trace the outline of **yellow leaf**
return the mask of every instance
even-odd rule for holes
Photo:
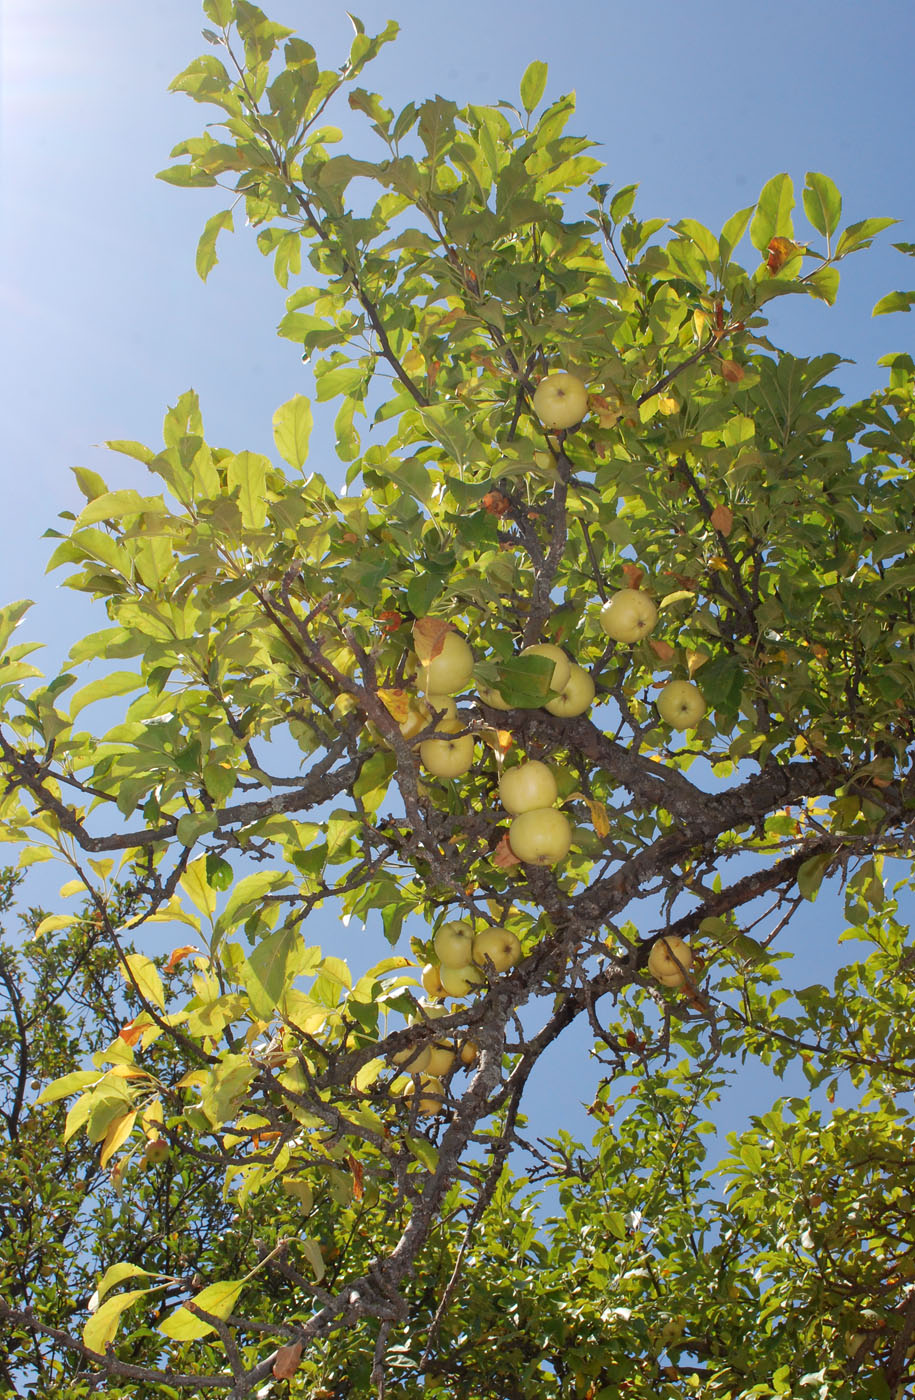
[[[380,689],[377,693],[380,700],[393,719],[399,723],[405,721],[409,712],[411,698],[408,692],[402,689]]]
[[[244,1287],[245,1280],[220,1282],[207,1286],[192,1299],[193,1305],[221,1320],[229,1316],[236,1300]],[[163,1334],[175,1340],[184,1341],[202,1338],[215,1330],[210,1323],[192,1313],[187,1306],[182,1306],[164,1320],[159,1329]]]
[[[604,803],[584,796],[583,799],[588,807],[593,825],[596,832],[602,838],[610,834],[610,826],[608,812]]]
[[[163,1010],[165,1005],[164,989],[158,971],[150,958],[141,953],[128,954],[124,960],[127,971],[122,968],[122,973],[125,977],[125,981],[132,982],[144,998]]]
[[[132,1130],[138,1113],[134,1110],[113,1121],[109,1127],[102,1144],[100,1159],[100,1165],[104,1167],[113,1155],[128,1138]]]
[[[688,674],[691,680],[693,676],[710,658],[708,653],[703,651],[687,651],[686,655]]]
[[[82,1333],[83,1344],[91,1351],[103,1355],[107,1347],[113,1340],[116,1334],[121,1314],[136,1301],[149,1293],[151,1289],[138,1289],[119,1294],[105,1302],[87,1322]]]

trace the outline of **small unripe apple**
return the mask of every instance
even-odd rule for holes
[[[460,1056],[462,1063],[465,1067],[470,1067],[476,1061],[479,1056],[479,1048],[476,1043],[471,1040],[466,1040],[461,1044],[460,1051]]]
[[[410,1099],[415,1096],[417,1113],[422,1116],[435,1116],[444,1110],[445,1098],[445,1089],[441,1080],[433,1076],[423,1076],[419,1078],[417,1090],[417,1082],[411,1079],[403,1090],[403,1096]]]
[[[431,1056],[431,1047],[427,1044],[422,1045],[412,1045],[390,1055],[392,1063],[412,1074],[428,1070]]]
[[[484,975],[480,969],[471,963],[459,968],[444,967],[440,971],[440,977],[445,994],[451,997],[458,998],[466,996],[486,981]]]
[[[509,831],[509,842],[511,849],[520,860],[531,864],[547,866],[556,865],[566,857],[570,849],[572,834],[570,823],[564,813],[554,808],[528,810],[513,819]]]
[[[684,985],[687,979],[686,975],[693,962],[693,954],[687,943],[680,936],[672,935],[655,941],[650,951],[647,965],[649,973],[665,986],[676,987]]]
[[[443,923],[435,934],[434,941],[435,953],[442,967],[458,968],[468,965],[472,960],[474,934],[472,926],[464,921],[456,920]]]
[[[442,778],[453,778],[461,776],[474,765],[474,739],[471,734],[461,733],[465,726],[459,719],[445,719],[435,730],[436,737],[423,741],[419,746],[420,759],[426,770],[434,776]]]
[[[473,652],[465,639],[453,630],[444,634],[441,650],[427,662],[420,666],[420,682],[422,690],[428,694],[452,695],[464,689],[470,680],[474,662]]]
[[[421,975],[421,983],[426,993],[430,998],[439,999],[445,995],[438,967],[432,963],[428,963],[423,967]]]
[[[595,697],[595,685],[590,673],[574,661],[570,666],[569,677],[558,695],[543,706],[549,713],[561,717],[574,717],[584,713],[589,707]]]
[[[599,624],[606,635],[619,642],[632,643],[639,641],[653,630],[658,616],[658,610],[652,599],[640,589],[627,589],[618,590],[603,606],[599,616]]]
[[[504,771],[499,783],[499,793],[504,809],[515,817],[528,810],[550,807],[556,801],[558,790],[554,773],[548,765],[538,760],[530,760]]]
[[[521,944],[516,935],[511,931],[499,926],[493,926],[482,930],[476,935],[473,942],[473,960],[478,966],[485,967],[487,962],[491,962],[497,973],[505,971],[515,965],[521,955]]]
[[[572,664],[563,650],[555,644],[541,643],[524,648],[519,655],[530,655],[546,657],[554,662],[554,668],[550,684],[550,688],[557,693],[562,691],[569,677]]]
[[[586,386],[576,375],[561,372],[547,375],[538,385],[533,398],[533,408],[542,425],[548,429],[563,430],[578,424],[588,411],[588,398]]]
[[[655,702],[661,718],[673,728],[679,730],[692,729],[700,722],[707,710],[706,702],[698,686],[686,680],[671,680],[660,692]]]

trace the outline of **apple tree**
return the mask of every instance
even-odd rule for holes
[[[911,1392],[914,1323],[911,935],[905,920],[913,814],[913,359],[888,355],[886,386],[851,404],[831,382],[839,356],[800,357],[776,346],[778,297],[837,298],[841,263],[895,221],[879,217],[843,226],[841,195],[825,174],[807,174],[798,231],[792,179],[779,174],[716,235],[690,217],[671,224],[636,214],[636,188],[607,185],[587,139],[569,133],[573,98],[545,101],[546,65],[526,69],[517,103],[462,107],[440,97],[391,112],[362,75],[397,26],[371,37],[360,23],[343,67],[321,70],[312,46],[244,0],[205,0],[207,49],[172,84],[216,113],[161,175],[174,186],[227,190],[196,251],[204,278],[241,208],[288,296],[279,330],[301,353],[317,405],[335,405],[332,433],[309,454],[313,407],[303,392],[275,411],[275,457],[210,444],[193,391],[167,411],[161,445],[108,444],[149,470],[149,494],[78,468],[82,507],[64,514],[51,563],[100,604],[100,629],[73,645],[65,673],[42,678],[14,633],[28,604],[2,610],[2,833],[25,866],[65,864],[60,911],[36,917],[25,949],[4,951],[5,1199],[17,1207],[4,1240],[5,1380],[12,1394],[111,1395],[579,1397],[892,1396]],[[542,1059],[573,1025],[586,1026],[600,1070],[593,1143],[525,1136],[527,1084]],[[708,1119],[729,1073],[749,1057],[820,1091],[781,1100],[736,1139],[720,1172],[709,1159]],[[791,988],[782,964],[820,887],[860,946],[829,986]],[[378,159],[340,154],[339,106],[367,125]],[[359,953],[357,927],[381,929],[391,951],[375,963]],[[47,1138],[41,1190],[62,1198],[47,1214],[25,1204]],[[314,940],[340,914],[350,929],[329,951]],[[877,310],[905,309],[911,294],[890,293]],[[116,721],[86,728],[95,701]]]

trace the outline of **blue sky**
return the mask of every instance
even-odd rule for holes
[[[4,0],[0,271],[5,509],[0,520],[0,601],[30,596],[39,604],[19,635],[44,638],[56,666],[77,634],[103,623],[44,571],[49,545],[39,537],[61,510],[80,503],[69,467],[92,466],[114,485],[145,484],[142,469],[99,448],[105,438],[134,438],[156,444],[165,407],[190,385],[199,391],[211,442],[272,452],[271,419],[275,406],[310,387],[295,347],[274,335],[284,298],[247,230],[221,240],[219,264],[204,287],[194,272],[194,248],[204,220],[220,204],[211,192],[182,192],[152,178],[178,140],[198,133],[209,112],[165,91],[170,78],[206,47],[198,35],[203,17],[194,0],[81,0]],[[526,64],[536,57],[550,63],[549,96],[577,89],[579,113],[569,129],[592,136],[614,185],[641,182],[640,214],[696,218],[717,231],[731,212],[753,202],[766,178],[787,169],[800,190],[807,169],[828,173],[844,196],[843,223],[873,215],[895,215],[902,223],[879,241],[880,250],[845,262],[837,307],[785,299],[774,304],[772,339],[801,353],[835,350],[857,364],[843,367],[840,381],[850,393],[864,393],[883,376],[873,363],[881,353],[911,348],[913,316],[870,317],[872,306],[885,291],[912,286],[912,262],[890,248],[893,240],[915,241],[915,194],[911,166],[915,9],[910,0],[804,0],[753,5],[715,0],[658,0],[645,8],[601,0],[496,5],[487,0],[445,6],[417,0],[348,0],[372,30],[395,17],[403,32],[363,79],[392,106],[439,93],[461,102],[514,98]],[[279,1],[265,8],[314,43],[324,66],[336,66],[348,51],[351,31],[344,4]],[[320,451],[314,466],[335,481],[336,468]]]

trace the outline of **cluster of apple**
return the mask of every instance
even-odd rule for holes
[[[467,921],[453,920],[442,924],[435,934],[433,945],[437,961],[424,965],[421,978],[424,989],[434,1003],[446,997],[460,998],[467,995],[486,981],[488,976],[509,970],[521,956],[521,945],[516,935],[501,926],[490,926],[476,933]],[[474,1043],[468,1039],[458,1047],[448,1042],[434,1040],[394,1053],[391,1061],[412,1076],[402,1089],[403,1096],[416,1098],[417,1113],[428,1116],[441,1112],[445,1093],[443,1077],[451,1072],[459,1058],[464,1066],[472,1065],[478,1053]],[[428,1004],[422,1008],[423,1017],[430,1019],[446,1013],[442,1005]]]
[[[437,1040],[433,1039],[407,1048],[392,1055],[392,1062],[411,1076],[400,1090],[402,1097],[415,1100],[417,1114],[424,1116],[435,1116],[443,1110],[446,1093],[444,1079],[460,1064],[468,1069],[477,1058],[478,1049],[472,1040],[466,1039],[459,1046],[445,1039]],[[425,1004],[420,1009],[421,1018],[425,1021],[445,1014],[445,1008],[439,1005]]]
[[[599,617],[600,626],[606,635],[619,642],[632,643],[640,641],[651,633],[657,621],[658,611],[652,599],[640,589],[627,588],[618,591],[603,605]],[[692,729],[698,724],[706,712],[706,702],[699,688],[689,680],[673,679],[662,688],[655,701],[660,717],[674,729]]]
[[[436,961],[425,965],[422,976],[423,986],[429,996],[438,999],[447,996],[457,998],[465,996],[486,981],[486,971],[502,973],[514,966],[521,954],[521,946],[516,934],[500,926],[490,926],[476,934],[470,924],[462,920],[453,920],[442,924],[435,934],[433,945]]]

